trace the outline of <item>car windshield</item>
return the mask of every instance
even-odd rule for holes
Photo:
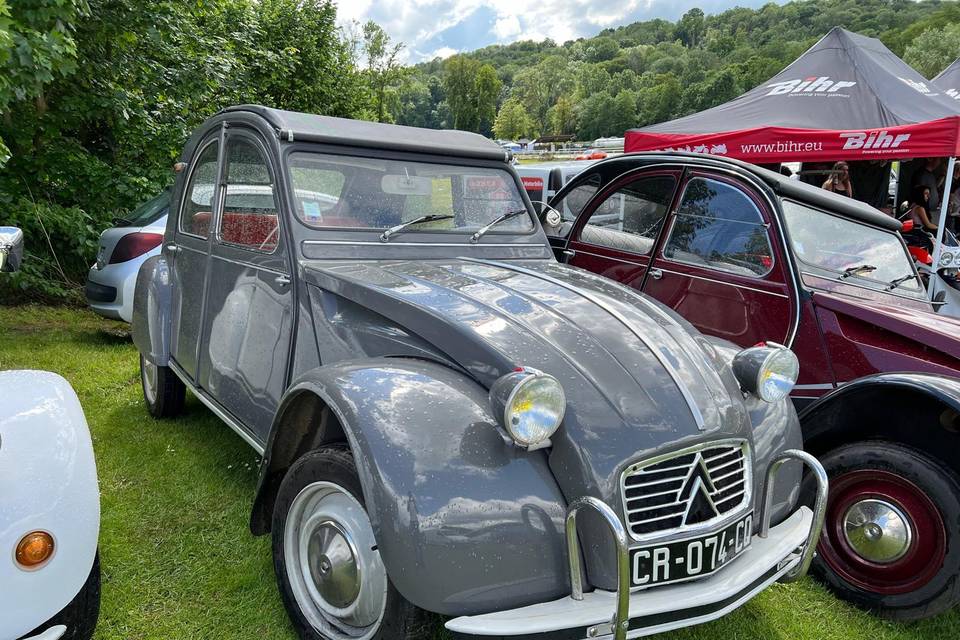
[[[167,214],[169,206],[169,190],[164,190],[163,192],[141,204],[128,215],[123,218],[124,221],[129,223],[129,226],[147,226]]]
[[[912,262],[900,239],[896,234],[827,213],[789,201],[783,201],[783,210],[794,252],[799,259],[807,265],[826,272],[833,277],[872,283],[892,290],[894,286],[899,293],[922,294],[922,287],[915,276],[900,282],[896,282],[914,273]]]
[[[405,226],[404,232],[444,232],[473,233],[506,213],[526,209],[514,178],[507,170],[412,161],[365,158],[298,152],[290,155],[288,162],[295,193],[295,212],[305,224],[320,228],[365,229],[387,230],[425,216],[431,218]],[[529,232],[535,228],[531,215],[519,215],[505,219],[490,230],[490,234]]]

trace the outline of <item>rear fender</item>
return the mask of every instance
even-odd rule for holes
[[[282,403],[268,440],[250,526],[256,534],[267,532],[279,482],[292,461],[312,448],[344,438],[353,453],[379,550],[391,580],[403,596],[421,608],[450,616],[477,613],[557,598],[570,591],[565,560],[564,525],[566,503],[550,471],[544,451],[527,452],[514,446],[500,429],[489,408],[486,390],[464,374],[434,362],[402,358],[382,358],[333,364],[312,370],[294,382]]]
[[[141,354],[149,361],[159,366],[168,366],[170,349],[171,305],[171,276],[168,263],[161,254],[146,259],[138,272],[133,305],[132,328],[133,342]]]
[[[867,439],[890,439],[921,449],[956,470],[960,470],[960,379],[921,373],[881,373],[847,383],[804,408],[799,414],[806,448],[817,455],[846,443]]]

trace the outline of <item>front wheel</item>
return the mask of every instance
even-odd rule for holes
[[[159,366],[149,361],[141,353],[140,362],[141,383],[144,399],[150,414],[156,418],[174,417],[182,411],[185,399],[185,385],[169,367]]]
[[[933,616],[960,602],[960,582],[956,578],[960,570],[960,482],[954,473],[917,450],[890,442],[871,441],[845,445],[820,458],[831,479],[826,519],[813,570],[836,594],[887,619],[914,620]]]
[[[275,571],[285,607],[300,638],[304,640],[417,640],[430,636],[427,614],[403,598],[391,583],[386,573],[363,501],[361,489],[352,454],[345,447],[333,446],[308,453],[294,463],[282,481],[273,513],[272,546]]]

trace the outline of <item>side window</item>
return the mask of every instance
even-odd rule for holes
[[[767,274],[773,265],[772,251],[761,213],[753,201],[739,189],[725,182],[697,177],[687,183],[669,239],[664,250],[664,257],[681,262],[709,267],[743,275],[754,276]]]
[[[206,239],[209,235],[210,222],[212,218],[213,202],[217,178],[218,143],[214,142],[208,145],[199,155],[195,161],[189,184],[185,191],[187,195],[183,202],[180,213],[179,228],[181,232],[197,236]]]
[[[221,242],[259,251],[272,252],[277,246],[279,234],[278,213],[273,184],[267,162],[257,145],[247,137],[231,138],[227,145],[226,192],[219,230],[219,237]]]
[[[676,186],[676,179],[668,174],[637,179],[612,193],[599,205],[581,231],[580,241],[641,255],[648,255],[652,250],[665,217]]]

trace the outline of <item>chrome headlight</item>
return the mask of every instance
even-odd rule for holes
[[[797,357],[790,349],[774,343],[765,343],[740,351],[733,359],[733,371],[742,389],[746,392],[753,393],[765,401],[772,403],[783,399],[791,392],[798,378],[799,372],[799,363]]]
[[[502,416],[503,425],[516,444],[527,449],[535,449],[549,445],[549,438],[555,433],[563,418],[565,410],[565,397],[561,384],[552,376],[532,368],[521,368],[498,379],[491,387],[489,395],[491,404],[495,414]]]

